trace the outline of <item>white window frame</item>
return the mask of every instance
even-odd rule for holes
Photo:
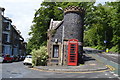
[[[8,32],[3,32],[3,33],[8,35],[7,38],[7,40],[5,41],[10,42],[10,33]]]
[[[53,50],[52,57],[55,58],[59,58],[59,45],[54,45],[53,46]],[[54,47],[56,46],[56,48]],[[57,53],[56,54],[56,52],[57,52]]]
[[[12,49],[11,45],[3,45],[4,47],[3,53],[6,54],[7,54],[11,55],[12,51],[10,50]]]

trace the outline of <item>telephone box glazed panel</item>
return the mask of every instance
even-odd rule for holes
[[[70,39],[68,43],[68,65],[75,66],[77,66],[78,62],[78,40],[76,39]]]

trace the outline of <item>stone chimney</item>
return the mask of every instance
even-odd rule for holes
[[[0,7],[0,15],[4,15],[5,8]]]

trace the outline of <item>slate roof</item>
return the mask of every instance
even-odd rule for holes
[[[61,21],[53,21],[53,19],[51,19],[49,30],[54,29],[56,29],[62,24],[63,20]]]

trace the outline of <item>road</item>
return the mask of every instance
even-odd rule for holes
[[[87,54],[88,54],[93,57],[97,59],[99,61],[107,65],[109,65],[115,68],[116,69],[112,72],[120,76],[120,63],[119,58],[120,60],[120,54],[104,53],[101,53],[97,50],[92,48],[86,47],[84,47],[84,49],[86,53]]]
[[[31,68],[26,67],[28,66],[23,65],[23,64],[22,60],[21,62],[5,63],[0,63],[0,74],[2,74],[2,76],[0,76],[0,77],[5,78],[87,78],[85,79],[96,78],[94,79],[99,78],[106,78],[114,80],[114,79],[111,78],[117,78],[118,80],[118,75],[116,74],[118,71],[118,69],[117,69],[114,71],[106,71],[96,72],[86,73],[88,72],[82,73],[71,73],[55,72],[48,72],[35,70]],[[87,53],[95,58],[95,57],[101,61],[106,62],[105,64],[106,64],[110,65],[114,67],[118,66],[118,62],[117,64],[118,60],[117,62],[116,59],[118,56],[107,54],[108,55],[102,54],[96,54],[99,52],[95,50],[90,48],[84,48],[85,51],[87,51]],[[106,59],[107,57],[107,61]]]
[[[103,54],[99,53],[98,55],[107,59],[116,63],[120,64],[120,63],[119,59],[120,55],[116,54],[105,53]]]
[[[87,53],[94,53],[92,54],[97,53],[97,55],[101,56],[99,57],[103,57],[108,60],[109,60],[118,64],[120,64],[119,57],[120,59],[120,54],[117,54],[113,53],[115,54],[107,53],[99,53],[98,50],[91,48],[86,48],[85,46],[84,51],[85,49]]]
[[[29,68],[25,66],[24,66],[22,62],[15,62],[11,63],[3,63],[2,66],[2,78],[117,78],[117,76],[116,76],[112,73],[109,71],[104,72],[100,72],[92,73],[93,72],[89,73],[69,73],[55,72],[47,72],[34,70]]]

